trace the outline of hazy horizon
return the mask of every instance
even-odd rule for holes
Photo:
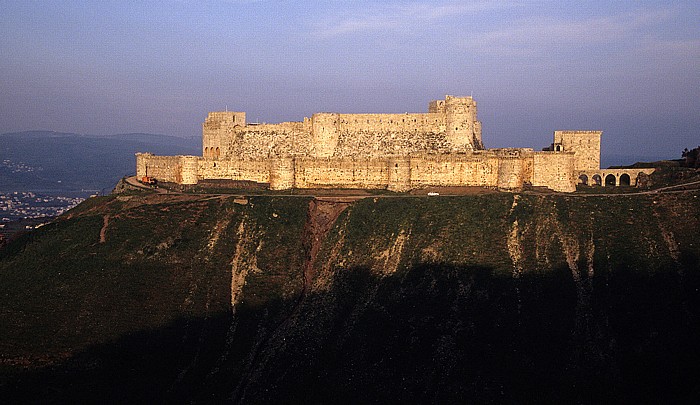
[[[686,0],[670,5],[660,1],[563,3],[551,1],[500,2],[406,1],[201,1],[182,0],[157,2],[77,1],[33,2],[4,0],[0,20],[1,82],[0,133],[40,130],[105,135],[123,133],[155,133],[190,138],[199,136],[206,112],[220,110],[246,111],[249,121],[277,122],[298,121],[316,112],[367,113],[425,112],[429,101],[449,95],[472,95],[477,100],[485,147],[530,147],[536,150],[550,143],[554,129],[604,130],[602,154],[679,157],[681,149],[696,147],[700,139],[700,4]]]

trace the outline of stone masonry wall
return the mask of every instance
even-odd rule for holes
[[[310,122],[286,122],[278,124],[270,124],[250,125],[244,128],[233,129],[226,133],[223,140],[224,148],[221,158],[246,158],[250,159],[304,155],[308,155],[311,143]]]
[[[554,131],[554,140],[555,152],[559,145],[562,152],[575,152],[575,171],[594,170],[600,169],[600,161],[601,131]]]
[[[427,155],[412,157],[382,158],[318,158],[310,157],[259,159],[210,159],[188,156],[163,157],[146,154],[137,154],[138,175],[143,176],[147,166],[149,175],[162,180],[194,185],[199,179],[218,179],[245,180],[270,184],[270,189],[309,188],[346,188],[385,189],[400,191],[429,186],[482,186],[510,190],[520,189],[526,183],[567,192],[575,190],[573,170],[574,154],[559,152],[533,152],[529,149],[503,149],[476,152],[471,154]]]
[[[149,153],[136,153],[137,167],[137,178],[140,179],[146,176],[154,177],[160,181],[182,183],[182,167],[181,156],[156,156]]]
[[[297,188],[353,188],[376,189],[386,188],[389,182],[388,159],[364,158],[318,158],[306,157],[295,159],[295,180]]]
[[[570,152],[534,152],[533,161],[533,169],[532,186],[544,186],[556,191],[568,192],[572,192],[576,190],[576,181],[574,168],[575,164],[574,153]]]
[[[261,183],[270,183],[270,160],[265,158],[251,159],[209,159],[199,158],[198,163],[198,177],[201,179],[215,179],[246,180]]]
[[[355,114],[317,113],[301,122],[287,122],[278,124],[246,125],[244,113],[232,112],[211,112],[203,124],[203,156],[209,158],[258,158],[300,156],[329,157],[364,157],[409,156],[430,153],[464,152],[483,148],[481,140],[481,124],[476,118],[476,102],[470,97],[448,97],[430,104],[428,113],[380,114]]]

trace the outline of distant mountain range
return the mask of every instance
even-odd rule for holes
[[[198,138],[187,139],[164,135],[136,133],[105,136],[87,135],[46,131],[28,131],[0,134],[0,192],[23,191],[54,193],[79,192],[85,190],[89,192],[109,191],[121,177],[135,173],[135,152],[149,152],[166,155],[190,154],[201,155],[201,142]]]

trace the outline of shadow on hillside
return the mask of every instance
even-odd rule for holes
[[[700,371],[700,340],[697,257],[684,257],[689,266],[681,277],[677,271],[648,273],[629,268],[616,269],[587,283],[585,288],[575,285],[567,267],[514,278],[495,275],[492,268],[425,263],[383,278],[362,267],[336,271],[329,290],[312,293],[303,298],[252,306],[242,303],[233,315],[221,312],[205,318],[182,318],[162,328],[130,334],[108,344],[97,345],[52,368],[9,375],[3,383],[1,396],[14,402],[70,403],[197,402],[303,402],[307,403],[424,402],[612,402],[689,401],[700,397],[700,383],[694,378]],[[588,301],[581,301],[582,290]]]

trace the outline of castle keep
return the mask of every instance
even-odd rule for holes
[[[477,119],[477,106],[472,97],[446,96],[444,100],[430,101],[427,113],[383,114],[355,114],[317,113],[303,121],[272,124],[247,123],[245,112],[210,112],[203,124],[203,156],[157,156],[147,153],[137,153],[137,177],[150,176],[162,181],[191,185],[209,179],[243,180],[269,184],[270,189],[309,188],[354,188],[402,191],[429,186],[483,186],[515,191],[525,185],[544,186],[557,191],[572,192],[581,174],[600,170],[600,131],[556,131],[551,150],[537,151],[527,148],[483,149],[481,124]]]

